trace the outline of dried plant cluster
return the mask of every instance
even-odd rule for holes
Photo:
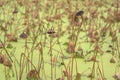
[[[4,77],[7,80],[113,80],[120,80],[120,69],[119,71],[120,65],[120,27],[120,0],[0,0],[0,71],[5,72]],[[107,70],[111,70],[108,73]],[[4,76],[1,73],[0,76]]]

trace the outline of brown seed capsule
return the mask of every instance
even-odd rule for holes
[[[11,68],[12,66],[11,62],[10,61],[7,57],[4,57],[3,64],[5,66]]]
[[[38,80],[40,78],[38,77],[39,75],[38,71],[33,69],[34,70],[30,70],[27,74],[27,80],[37,79]]]
[[[6,36],[8,41],[12,42],[10,41],[14,42],[17,42],[17,37],[15,37],[15,36],[11,34],[7,34]]]
[[[88,76],[90,78],[94,78],[94,76],[91,72]]]
[[[113,56],[110,60],[110,63],[116,63],[115,57],[114,59]]]
[[[0,63],[2,64],[4,60],[4,55],[2,54],[0,54]]]
[[[91,59],[91,61],[96,61],[96,56],[92,56]]]
[[[98,59],[97,61],[96,56],[92,56],[88,61],[91,61],[98,62]]]

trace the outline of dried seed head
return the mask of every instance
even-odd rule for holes
[[[94,76],[91,72],[88,76],[90,78],[94,78]]]
[[[96,61],[96,56],[92,56],[91,59],[91,61]]]
[[[16,35],[9,34],[5,35],[7,36],[7,40],[11,42],[17,42],[17,37],[14,36]]]
[[[10,61],[7,57],[4,57],[3,65],[8,67],[11,68],[12,66],[11,62]]]
[[[116,63],[115,57],[114,59],[113,56],[110,60],[110,63]]]
[[[27,80],[36,79],[38,80],[38,75],[39,75],[38,71],[33,69],[34,70],[30,70],[27,74]]]
[[[0,63],[2,64],[4,60],[4,55],[2,54],[0,54]]]

